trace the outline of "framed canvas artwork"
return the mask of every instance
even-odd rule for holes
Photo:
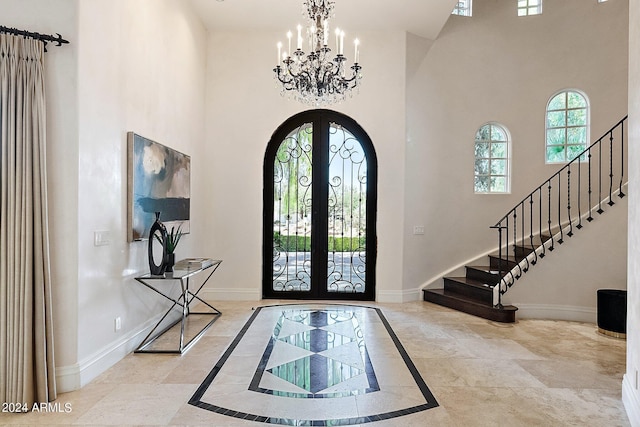
[[[161,144],[129,131],[127,135],[128,151],[128,240],[132,241],[148,239],[150,229],[155,219],[155,212],[160,212],[160,219],[169,230],[173,227],[180,226],[183,233],[189,233],[190,205],[190,157]]]

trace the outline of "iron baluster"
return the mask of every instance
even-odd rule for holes
[[[500,278],[497,284],[498,288],[498,302],[496,308],[503,309],[502,300],[502,284],[505,279],[506,275],[502,275],[502,228],[502,220],[498,227],[499,240],[498,251],[498,274]]]
[[[609,176],[610,180],[609,185],[609,201],[607,205],[612,206],[615,204],[612,199],[613,177],[614,177],[613,170],[613,129],[610,134],[609,141]]]
[[[505,262],[505,266],[508,270],[511,277],[511,283],[515,282],[516,278],[513,272],[513,269],[509,261],[509,251],[510,253],[509,244],[509,220],[510,212],[506,217],[506,224],[505,228],[506,232],[505,245],[505,254],[506,258]],[[505,285],[509,285],[508,284],[505,280]],[[505,293],[507,289],[505,286]]]
[[[571,171],[570,166],[567,170],[567,209],[569,225],[569,232],[566,234],[570,237],[574,236],[573,235],[573,227],[571,215]]]
[[[592,210],[593,205],[592,202],[592,160],[591,147],[589,147],[588,152],[588,199],[589,211],[589,215],[586,220],[589,222],[593,221]]]
[[[540,237],[539,235],[541,245],[542,247],[542,252],[540,255],[541,258],[544,258],[546,254],[546,250],[545,241],[542,234],[543,228],[543,224],[542,219],[543,221],[542,206],[542,187],[538,187],[539,199],[539,231]]]
[[[564,241],[564,237],[563,228],[561,220],[561,175],[557,173],[558,181],[558,185],[557,189],[558,197],[558,226],[560,233],[560,237],[558,240],[558,244],[562,244]]]
[[[596,212],[601,215],[604,211],[602,208],[602,145],[599,140],[598,148],[599,150],[599,154],[598,177],[599,182],[598,201],[598,209]]]
[[[516,279],[520,278],[522,274],[522,269],[520,265],[518,253],[517,236],[517,230],[518,226],[517,219],[517,206],[513,211],[513,226],[514,230],[513,243],[513,259],[517,266],[519,270],[519,274],[516,274]]]
[[[578,158],[578,178],[577,189],[578,219],[578,223],[576,226],[577,229],[581,229],[583,227],[582,225],[581,202],[581,192],[582,194],[581,187],[581,159],[582,155],[581,154]]]
[[[551,212],[551,191],[552,189],[551,180],[548,180],[548,222],[547,220],[548,226],[548,231],[551,242],[551,246],[549,248],[550,252],[554,250],[554,239],[555,241],[553,234],[551,230],[551,226],[552,222],[551,217],[552,213]]]
[[[524,203],[521,203],[521,214],[522,220],[521,218],[522,228],[522,253],[526,261],[526,267],[523,268],[523,270],[526,274],[530,266],[529,257],[528,258],[529,253],[527,252],[525,236],[525,224],[526,218],[525,211],[525,207]]]
[[[534,203],[533,198],[533,194],[531,194],[530,197],[530,225],[529,223],[530,229],[530,244],[534,254],[534,258],[531,262],[532,265],[535,265],[537,263],[538,255],[536,249],[535,242],[534,244],[533,225],[533,207]]]
[[[621,172],[619,188],[619,197],[622,198],[626,195],[622,192],[623,179],[624,177],[624,119],[621,123],[621,130],[620,135],[621,145],[620,149],[621,151]]]

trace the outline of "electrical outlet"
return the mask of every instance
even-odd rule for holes
[[[120,318],[119,316],[114,319],[114,327],[116,332],[121,330],[122,325],[121,320],[121,316]]]
[[[424,235],[425,233],[425,227],[423,226],[414,226],[413,229],[413,234],[416,235]]]

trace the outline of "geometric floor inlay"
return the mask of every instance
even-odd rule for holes
[[[203,409],[237,418],[272,424],[327,426],[360,424],[399,417],[439,406],[380,309],[353,305],[317,304],[296,304],[264,307],[258,307],[190,400],[190,404]],[[330,419],[326,419],[328,413],[335,415]]]
[[[313,308],[311,309],[288,309],[283,311],[275,326],[271,339],[264,352],[249,389],[255,391],[293,398],[335,398],[366,393],[380,390],[368,355],[362,330],[353,310],[347,309]]]

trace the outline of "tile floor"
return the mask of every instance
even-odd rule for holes
[[[251,308],[281,303],[276,301],[253,302],[220,302],[214,305],[224,313],[192,349],[182,356],[155,354],[131,354],[79,391],[59,395],[57,402],[71,411],[51,413],[0,414],[0,425],[157,426],[256,426],[263,424],[216,413],[188,403],[224,354],[230,355],[200,397],[200,401],[216,407],[235,405],[278,418],[279,422],[290,425],[308,425],[295,420],[319,419],[338,420],[337,425],[350,424],[372,411],[397,414],[391,419],[360,424],[364,426],[629,426],[621,400],[621,384],[625,366],[625,341],[597,334],[595,325],[562,321],[520,320],[514,324],[498,324],[424,302],[400,304],[346,304],[378,308],[393,330],[391,335],[377,324],[376,316],[366,311],[361,317],[370,365],[363,356],[361,368],[370,376],[367,365],[374,370],[380,391],[351,395],[345,392],[344,384],[357,384],[360,391],[367,388],[363,379],[350,383],[328,385],[325,389],[273,376],[275,367],[291,362],[290,351],[265,351],[277,317],[259,319],[254,328],[242,329],[256,312]],[[399,417],[396,410],[424,405],[430,395],[421,394],[415,375],[423,380],[438,405]],[[338,404],[332,398],[295,399],[303,394],[318,395],[336,393],[347,400]],[[395,334],[415,367],[415,373],[411,371],[391,338]],[[263,392],[247,392],[247,379]],[[276,400],[276,393],[263,391],[278,389],[284,394]],[[256,311],[261,314],[270,313],[266,307]],[[242,340],[236,340],[241,330],[245,332]],[[343,350],[336,359],[348,357]],[[304,353],[308,348],[295,350]]]

